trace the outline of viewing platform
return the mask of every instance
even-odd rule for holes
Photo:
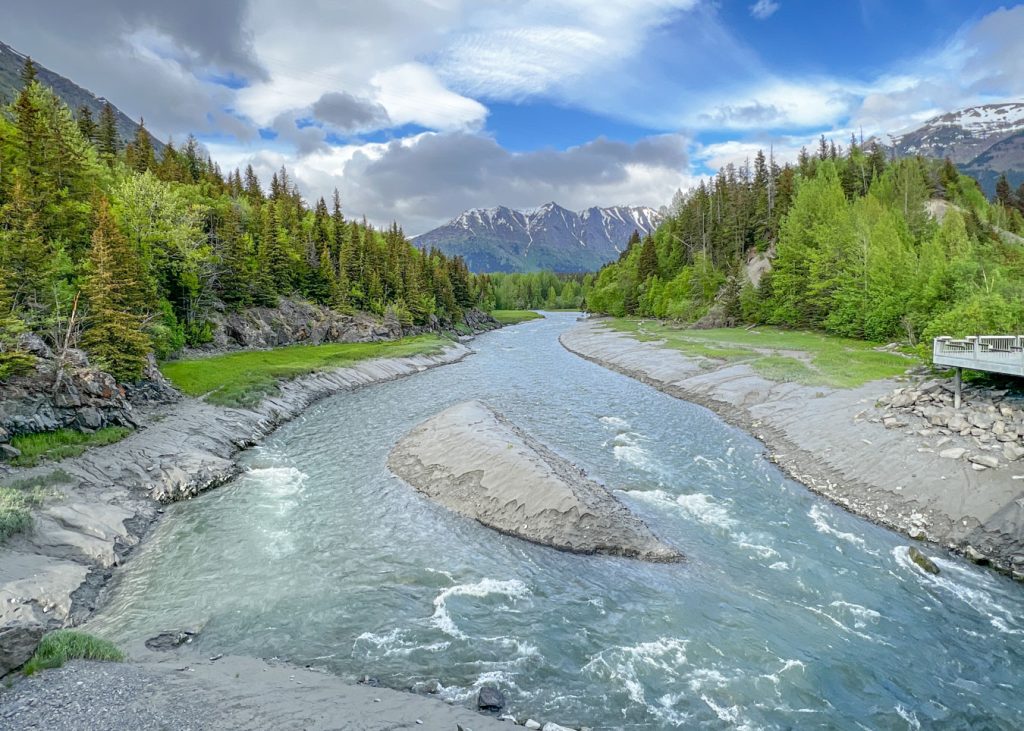
[[[933,361],[936,366],[956,367],[955,386],[955,405],[959,409],[961,393],[961,371],[965,368],[973,370],[1024,377],[1024,336],[1005,335],[987,336],[979,335],[956,339],[947,336],[935,338],[933,342]]]

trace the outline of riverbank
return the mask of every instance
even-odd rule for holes
[[[160,504],[186,499],[225,482],[237,474],[236,453],[255,444],[316,401],[339,392],[399,378],[464,359],[472,350],[455,342],[438,353],[364,361],[339,369],[318,372],[280,384],[278,393],[249,408],[223,408],[192,398],[154,408],[138,416],[142,428],[121,441],[51,465],[16,471],[7,479],[41,482],[50,497],[36,513],[32,530],[8,539],[0,553],[0,675],[6,674],[28,659],[45,630],[76,625],[89,616],[114,568],[122,563],[162,513]]]
[[[769,458],[795,479],[852,512],[913,537],[928,540],[1024,580],[1024,485],[1020,468],[976,470],[971,463],[945,459],[934,449],[921,445],[921,439],[868,417],[881,397],[906,384],[889,378],[846,389],[776,382],[764,378],[748,365],[695,358],[652,342],[639,341],[626,334],[612,331],[597,320],[581,323],[559,338],[564,348],[588,360],[641,381],[671,395],[707,407],[732,424],[751,433],[767,446]]]
[[[510,724],[428,696],[365,685],[353,684],[328,673],[239,656],[203,657],[183,652],[163,653],[146,652],[136,660],[120,663],[73,661],[63,667],[20,680],[10,689],[0,691],[0,727],[54,731],[105,731],[109,729],[203,729],[207,731],[262,731],[269,728],[309,731],[348,728],[372,731],[399,729],[472,729],[476,731],[510,728]]]

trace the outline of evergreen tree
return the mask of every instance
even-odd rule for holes
[[[143,318],[134,308],[140,283],[132,277],[139,268],[137,255],[118,229],[107,202],[104,198],[100,203],[95,230],[89,254],[90,273],[85,282],[85,291],[89,304],[88,326],[82,338],[83,346],[101,367],[122,382],[137,381],[142,375],[151,344],[143,329]]]
[[[995,202],[1004,207],[1011,207],[1014,201],[1012,189],[1005,173],[1002,173],[998,179],[995,188]]]
[[[107,101],[101,110],[98,134],[98,150],[111,166],[122,143],[117,129],[116,116],[113,106]]]
[[[140,118],[139,125],[136,132],[135,140],[131,143],[126,151],[126,161],[131,168],[137,172],[141,173],[153,170],[157,167],[151,138],[144,125],[144,120]]]
[[[0,382],[12,376],[30,372],[35,364],[35,357],[20,348],[19,336],[27,330],[25,323],[19,318],[15,309],[14,294],[14,286],[15,278],[13,272],[0,261]]]
[[[650,278],[658,275],[658,260],[656,246],[653,238],[648,236],[643,242],[641,247],[638,268],[638,278],[640,282],[645,282]]]
[[[83,137],[92,144],[95,144],[98,138],[98,127],[93,117],[91,109],[85,105],[81,105],[78,109],[76,115],[77,122]]]

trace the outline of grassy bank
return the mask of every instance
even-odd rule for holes
[[[782,330],[770,327],[699,330],[684,329],[652,320],[616,319],[609,322],[613,328],[645,341],[663,340],[667,346],[691,356],[724,362],[746,363],[762,376],[770,380],[842,388],[853,388],[873,380],[893,377],[901,374],[915,362],[901,355],[877,350],[877,344],[826,335],[818,332]]]
[[[121,661],[125,659],[123,652],[110,642],[80,631],[61,629],[50,633],[44,636],[35,653],[22,670],[26,676],[44,669],[59,668],[69,660],[78,659],[109,661]]]
[[[56,470],[48,474],[12,481],[0,485],[0,544],[13,535],[29,529],[32,525],[31,509],[40,506],[47,498],[57,494],[54,488],[55,485],[66,482],[70,479],[67,473],[60,470]]]
[[[496,320],[504,325],[516,324],[522,322],[538,319],[543,319],[543,315],[537,312],[530,310],[495,310],[490,313]]]
[[[10,444],[22,452],[20,456],[13,459],[12,464],[19,466],[32,466],[44,460],[58,460],[82,454],[87,448],[115,443],[130,434],[132,430],[124,427],[106,427],[89,433],[71,429],[59,429],[54,431],[20,435],[13,438]]]
[[[448,341],[438,337],[425,335],[393,341],[365,343],[333,343],[316,346],[302,345],[289,346],[263,351],[243,351],[204,358],[164,363],[161,367],[163,373],[178,389],[192,396],[205,396],[210,403],[227,406],[253,406],[266,396],[277,392],[279,380],[294,378],[320,370],[343,367],[362,360],[386,357],[399,357],[440,352]]]

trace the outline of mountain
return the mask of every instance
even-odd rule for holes
[[[79,86],[65,77],[40,65],[33,58],[37,71],[37,77],[40,82],[49,87],[75,112],[82,105],[89,107],[93,114],[94,119],[98,122],[100,113],[107,100]],[[0,41],[0,106],[13,102],[22,87],[21,76],[26,56]],[[134,139],[139,125],[114,105],[118,132],[124,142]],[[150,135],[155,150],[159,153],[164,145]]]
[[[642,235],[653,231],[662,220],[661,214],[648,207],[592,207],[578,213],[566,209],[553,202],[529,211],[519,211],[503,206],[487,209],[472,209],[440,227],[414,238],[414,243],[421,248],[436,247],[446,254],[462,256],[473,272],[509,272],[548,269],[558,272],[580,272],[595,271],[618,256],[625,248],[632,233],[636,230]]]
[[[1006,173],[1014,187],[1024,181],[1024,101],[973,106],[932,118],[916,129],[890,137],[889,148],[898,157],[918,155],[936,158],[949,157],[964,172],[976,178],[990,196],[994,191],[995,183],[1001,174]]]

